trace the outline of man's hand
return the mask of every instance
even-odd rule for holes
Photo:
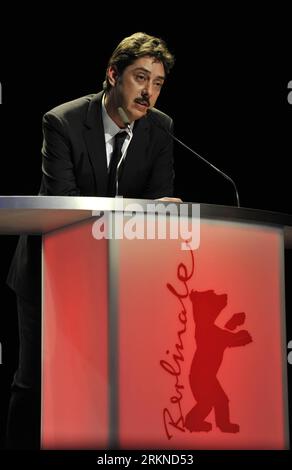
[[[184,202],[179,198],[171,197],[162,197],[164,198],[154,199],[158,201],[171,202],[180,203]]]

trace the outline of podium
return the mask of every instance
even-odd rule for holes
[[[285,309],[284,249],[292,246],[292,216],[260,210],[209,205],[175,204],[141,200],[72,197],[0,197],[0,234],[41,234],[43,239],[42,368],[42,449],[148,449],[289,449],[289,438]]]

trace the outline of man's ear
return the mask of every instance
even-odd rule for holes
[[[114,87],[117,83],[119,77],[117,69],[115,65],[111,65],[113,66],[109,66],[107,70],[107,74],[108,80],[111,86]]]

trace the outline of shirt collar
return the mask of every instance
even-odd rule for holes
[[[112,139],[120,132],[126,131],[126,129],[121,129],[111,118],[108,114],[105,105],[105,93],[102,98],[102,117],[104,129],[105,137],[105,143],[109,142]],[[133,130],[134,123],[133,121],[130,125],[131,129]]]

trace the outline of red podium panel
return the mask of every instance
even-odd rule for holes
[[[43,401],[42,414],[43,446],[51,448],[71,448],[75,446],[86,448],[105,447],[108,442],[108,348],[107,313],[108,309],[107,254],[106,240],[96,242],[91,235],[90,225],[80,225],[73,228],[61,230],[45,237],[45,255],[43,287],[43,369],[42,373]]]
[[[182,240],[96,240],[92,233],[93,222],[86,222],[44,235],[43,311],[42,448],[87,448],[232,449],[288,449],[287,395],[285,345],[284,278],[283,257],[284,253],[283,230],[274,226],[210,220],[201,220],[200,247],[194,250],[181,250]]]

